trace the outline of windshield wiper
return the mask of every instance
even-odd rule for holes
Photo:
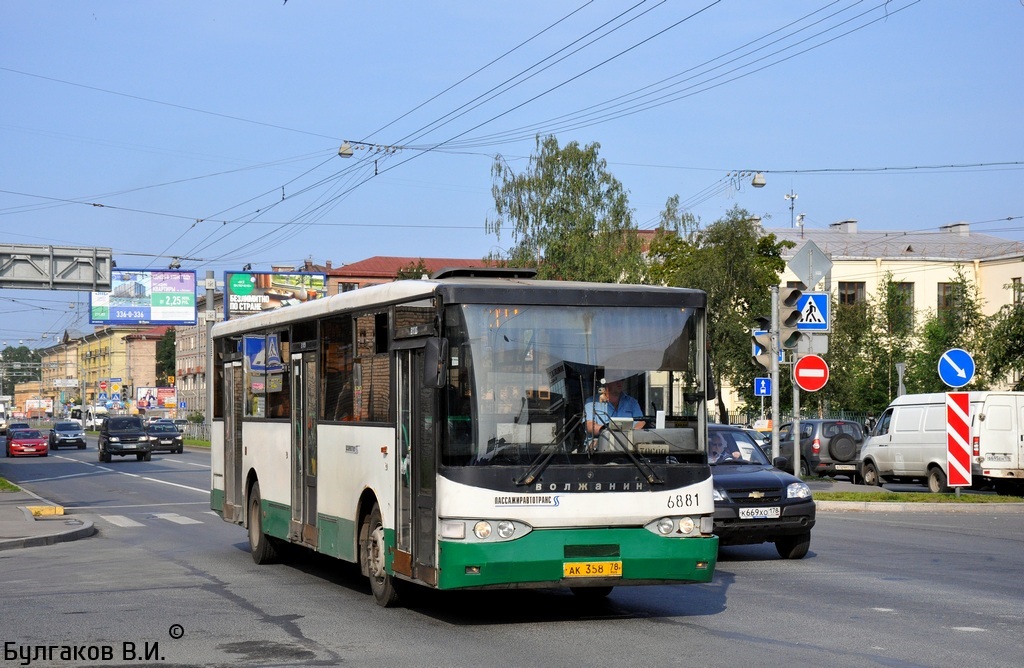
[[[637,458],[630,449],[620,426],[612,422],[606,427],[611,433],[612,439],[630,459],[634,465],[643,475],[649,484],[664,484],[663,480],[659,478],[651,466]]]
[[[559,432],[548,450],[543,450],[534,460],[524,475],[514,482],[518,486],[528,485],[535,481],[546,468],[554,456],[560,449],[564,448],[565,442],[565,436],[573,430],[581,422],[581,416],[576,413],[563,427]]]

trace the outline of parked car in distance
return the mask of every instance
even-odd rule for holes
[[[855,422],[835,419],[801,419],[800,424],[800,475],[814,475],[824,477],[847,476],[851,482],[859,482],[859,460],[860,450],[864,440],[864,433],[860,424]],[[792,422],[782,426],[780,430],[780,455],[787,458],[792,473],[793,447]]]
[[[135,455],[139,461],[151,461],[151,449],[150,438],[146,431],[141,417],[135,416],[110,416],[103,424],[99,432],[98,445],[98,456],[100,462],[110,462],[113,456],[122,456]]]
[[[22,456],[48,456],[47,440],[38,429],[8,430],[8,442],[6,448],[6,455],[9,457]]]
[[[9,445],[13,432],[20,430],[25,430],[32,429],[32,426],[26,422],[13,422],[8,424],[5,440],[5,445]]]
[[[811,536],[811,530],[815,523],[815,506],[810,489],[805,483],[773,465],[758,445],[740,428],[711,424],[709,428],[709,439],[724,438],[726,452],[739,455],[716,460],[709,458],[714,486],[715,511],[714,516],[714,532],[719,538],[720,546],[773,542],[781,558],[800,559],[808,553]],[[780,456],[777,464],[786,464]]]
[[[173,422],[180,432],[184,433],[189,423],[187,419],[178,418],[180,419],[174,419]]]
[[[48,445],[51,450],[59,450],[60,447],[76,447],[79,449],[86,449],[86,443],[84,430],[81,424],[76,421],[60,421],[55,423],[48,433]]]
[[[146,429],[150,439],[150,446],[152,451],[166,451],[174,453],[183,453],[183,437],[173,422],[160,420],[148,425]]]

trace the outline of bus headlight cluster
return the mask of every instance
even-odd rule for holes
[[[701,529],[700,531],[701,520],[695,520],[693,517],[687,516],[681,517],[664,517],[654,521],[645,526],[647,529],[662,536],[683,535],[701,535]]]
[[[440,521],[440,535],[441,539],[458,540],[474,540],[484,542],[500,542],[520,538],[533,530],[527,524],[510,520],[471,520],[449,519]]]

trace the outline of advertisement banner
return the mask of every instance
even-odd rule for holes
[[[326,274],[293,272],[278,273],[268,272],[225,272],[225,319],[232,319],[296,304],[326,296]]]
[[[175,387],[148,387],[142,386],[136,388],[136,404],[138,409],[152,409],[156,408],[169,409],[174,409],[177,405],[177,392]]]
[[[143,270],[119,270],[113,271],[111,292],[95,292],[90,294],[90,323],[105,325],[177,325],[196,324],[196,276],[194,271],[168,270],[157,271]]]

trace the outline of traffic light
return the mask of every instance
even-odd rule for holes
[[[772,350],[771,339],[771,318],[761,316],[755,319],[757,323],[753,332],[751,339],[754,347],[752,356],[755,361],[766,369],[771,369]]]
[[[779,292],[779,344],[781,349],[790,349],[795,348],[803,335],[796,327],[802,316],[798,303],[803,294],[802,290],[798,287],[780,287]]]

